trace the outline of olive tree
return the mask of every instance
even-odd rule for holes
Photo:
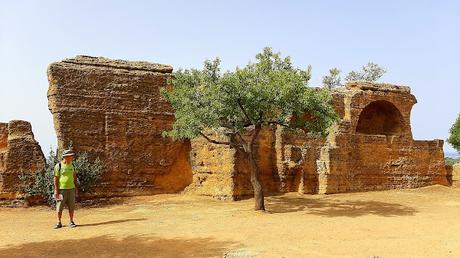
[[[180,139],[202,137],[213,144],[223,144],[242,152],[250,164],[250,180],[254,191],[255,205],[255,210],[265,210],[263,188],[260,181],[259,168],[255,158],[255,144],[261,131],[264,126],[277,125],[292,129],[302,129],[312,133],[326,134],[328,128],[336,121],[337,117],[331,105],[331,96],[329,91],[325,89],[316,90],[308,86],[311,68],[303,70],[294,67],[291,62],[290,57],[281,57],[280,53],[273,52],[271,48],[264,48],[262,52],[256,55],[256,62],[248,64],[244,67],[222,73],[219,68],[221,60],[205,61],[203,69],[178,70],[174,75],[171,88],[163,88],[162,93],[171,104],[175,112],[175,122],[170,131],[163,132],[164,136]],[[206,130],[224,130],[228,140],[222,140],[206,134]],[[307,113],[312,119],[289,119],[302,116]]]

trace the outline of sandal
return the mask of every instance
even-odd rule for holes
[[[61,222],[57,223],[54,227],[54,229],[57,229],[62,228],[62,223]]]
[[[70,228],[74,228],[78,226],[72,221],[71,221],[69,225]]]

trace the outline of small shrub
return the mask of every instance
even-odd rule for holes
[[[446,165],[453,165],[457,163],[460,163],[460,157],[456,158],[446,157],[445,160]]]
[[[92,163],[88,158],[88,154],[84,152],[77,156],[73,163],[77,172],[77,177],[78,181],[79,191],[84,192],[89,192],[92,187],[100,180],[102,173],[102,164],[98,158]]]
[[[23,174],[18,177],[25,183],[22,185],[22,189],[28,196],[42,196],[45,202],[51,206],[55,206],[54,195],[54,167],[61,161],[58,157],[59,156],[56,151],[51,150],[46,160],[46,165],[45,170],[32,174]],[[100,180],[102,172],[102,164],[98,158],[92,163],[88,158],[88,154],[83,152],[77,155],[74,160],[73,163],[77,172],[77,176],[79,192],[89,192],[92,188]]]

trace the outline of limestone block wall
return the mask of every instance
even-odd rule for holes
[[[281,127],[277,127],[277,143],[276,147],[277,161],[277,172],[280,178],[280,192],[294,192],[314,194],[318,192],[318,182],[317,165],[316,163],[319,158],[321,149],[326,140],[316,136],[314,136],[299,132],[295,133],[285,130]]]
[[[315,194],[320,193],[326,194],[335,193],[421,187],[434,184],[448,185],[444,163],[443,140],[419,141],[413,140],[410,123],[410,115],[412,107],[417,101],[408,87],[364,82],[353,82],[333,92],[333,106],[342,121],[331,127],[327,138],[323,138],[303,132],[294,132],[278,127],[271,134],[266,128],[257,143],[258,155],[258,163],[261,169],[261,179],[265,193],[295,192]],[[192,146],[194,164],[206,164],[202,167],[193,165],[194,179],[198,174],[213,184],[201,183],[200,190],[212,196],[216,193],[214,187],[220,183],[220,189],[227,189],[217,194],[222,195],[228,194],[234,199],[252,194],[247,161],[242,156],[227,146],[217,146],[208,143],[203,139],[197,139]]]
[[[190,158],[193,174],[193,181],[184,191],[202,195],[211,196],[222,199],[234,199],[235,194],[235,177],[236,173],[235,168],[235,158],[236,150],[225,145],[210,144],[202,137],[201,137],[191,140],[191,149]],[[218,132],[208,132],[207,136],[217,140],[226,141],[229,139]]]
[[[211,144],[201,137],[190,141],[175,141],[161,136],[162,131],[170,129],[174,121],[174,114],[170,105],[161,97],[160,88],[166,86],[172,71],[171,66],[141,62],[134,62],[84,56],[79,56],[49,65],[48,71],[49,87],[48,93],[49,108],[52,113],[60,149],[72,144],[76,152],[88,152],[92,158],[99,157],[104,165],[103,181],[97,189],[97,195],[133,195],[177,192],[182,190],[222,198],[236,199],[253,195],[248,161],[241,151],[222,145]],[[410,122],[411,108],[417,102],[408,87],[364,82],[352,82],[332,92],[334,108],[342,121],[331,127],[327,139],[302,132],[292,133],[276,127],[263,128],[256,144],[256,160],[260,168],[262,185],[266,194],[295,191],[302,193],[330,193],[416,187],[434,184],[447,184],[446,172],[441,140],[425,141],[413,141]],[[1,135],[6,126],[0,126],[0,153],[6,137]],[[219,132],[208,132],[212,138],[227,137]]]
[[[20,187],[23,183],[19,178],[19,174],[32,174],[41,171],[45,168],[45,159],[41,149],[37,141],[35,141],[30,122],[18,120],[13,120],[8,123],[0,123],[0,199],[14,199],[21,196],[22,194]]]
[[[458,185],[460,181],[460,163],[457,163],[452,166],[451,176],[452,182],[452,183]]]
[[[193,175],[193,182],[185,191],[215,197],[222,199],[231,199],[235,200],[253,195],[252,185],[249,180],[250,176],[249,163],[244,153],[226,145],[211,144],[201,137],[191,141],[192,147],[191,155],[191,160]],[[266,193],[279,192],[279,178],[276,172],[275,157],[275,128],[264,128],[260,133],[258,140],[255,144],[256,153],[255,158],[259,166],[261,182]],[[208,132],[208,137],[224,141],[230,140],[220,132]]]
[[[404,141],[400,139],[381,135],[361,135],[355,136],[352,141],[347,140],[341,147],[333,148],[329,150],[329,168],[327,179],[321,192],[326,193],[351,192],[364,191],[409,188],[413,188],[436,184],[447,185],[447,179],[444,164],[444,157],[442,149],[443,142],[441,140],[425,141]]]
[[[49,108],[53,116],[55,129],[57,134],[59,148],[65,148],[71,144],[76,152],[88,152],[91,158],[99,157],[103,164],[103,179],[96,191],[97,195],[111,196],[137,195],[159,193],[170,193],[183,190],[192,181],[189,157],[190,145],[188,141],[176,141],[161,136],[162,131],[170,129],[174,121],[173,110],[167,101],[161,97],[160,88],[167,86],[167,80],[171,75],[172,67],[167,65],[82,56],[50,64],[48,68],[49,88],[48,92]]]
[[[317,164],[321,157],[321,151],[323,147],[333,143],[335,137],[330,137],[327,139],[300,131],[294,132],[287,130],[280,126],[276,130],[276,156],[277,172],[280,178],[280,192],[294,192],[314,194],[319,192],[319,180],[321,179],[319,174]],[[335,111],[339,118],[343,119],[345,115],[345,107],[347,102],[345,101],[346,93],[339,91],[335,91],[332,96],[332,104]]]
[[[256,158],[260,171],[261,182],[266,194],[275,194],[285,192],[318,193],[318,180],[316,163],[325,140],[319,137],[299,132],[295,133],[285,130],[281,127],[269,127],[262,130],[254,146],[257,151]],[[250,174],[248,161],[244,154],[228,146],[211,144],[202,137],[192,140],[192,148],[191,159],[193,175],[193,182],[186,191],[226,199],[237,199],[252,196],[253,192],[250,180]],[[345,106],[343,100],[345,94],[337,93],[333,95],[334,108],[339,116],[343,118]],[[221,132],[210,132],[208,137],[228,141]]]
[[[410,123],[410,113],[413,105],[416,101],[409,88],[393,85],[358,82],[352,82],[344,89],[348,103],[345,107],[345,113],[343,119],[335,131],[328,137],[334,141],[322,148],[322,157],[318,163],[318,172],[321,179],[319,193],[330,193],[377,190],[400,188],[411,188],[437,184],[447,185],[447,176],[444,164],[443,140],[423,141],[413,141]]]

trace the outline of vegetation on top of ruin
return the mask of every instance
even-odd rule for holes
[[[324,76],[323,79],[323,86],[329,89],[331,89],[342,86],[341,78],[340,76],[341,70],[340,70],[337,68],[331,68],[329,71],[329,75]]]
[[[292,129],[300,128],[312,133],[326,134],[328,128],[339,119],[331,105],[332,97],[327,89],[316,90],[308,86],[308,82],[311,76],[311,66],[304,70],[294,67],[291,62],[290,57],[284,57],[267,47],[261,53],[257,54],[255,63],[250,63],[244,67],[222,73],[219,68],[220,62],[218,58],[212,61],[205,61],[203,69],[180,70],[175,73],[174,88],[170,89],[163,88],[162,93],[171,104],[175,111],[175,122],[171,131],[164,132],[163,135],[177,139],[191,139],[201,136],[212,143],[228,145],[243,153],[251,166],[251,182],[253,187],[256,204],[255,210],[264,210],[263,191],[259,178],[259,169],[254,157],[254,145],[263,126],[276,125]],[[214,130],[224,128],[228,139],[224,140],[214,138],[205,132],[210,129]],[[288,119],[292,117],[303,117],[306,112],[310,119]]]
[[[450,129],[450,135],[448,139],[447,138],[447,142],[451,144],[453,148],[457,150],[460,154],[460,112],[455,122]]]
[[[355,81],[363,81],[374,82],[381,78],[386,72],[386,69],[373,62],[368,62],[367,64],[361,67],[361,70],[349,72],[345,79],[346,82]],[[329,74],[324,76],[322,82],[324,88],[332,89],[338,87],[343,86],[340,75],[341,71],[337,68],[333,68],[329,70]]]

